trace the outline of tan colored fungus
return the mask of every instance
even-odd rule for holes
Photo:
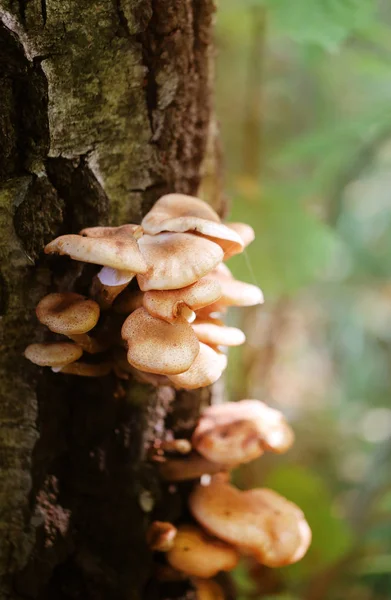
[[[196,485],[189,499],[190,510],[198,522],[210,533],[252,555],[257,561],[270,567],[279,567],[296,562],[306,553],[311,541],[311,532],[302,512],[298,507],[270,489],[254,489],[246,491],[239,490],[230,484],[218,479],[213,479],[209,486]]]
[[[195,587],[197,600],[225,600],[225,596],[222,588],[216,581],[208,579],[193,578],[192,582]]]
[[[210,319],[208,320],[202,320],[198,319],[191,325],[199,341],[214,346],[239,346],[245,342],[245,334],[238,328],[226,326],[220,321]]]
[[[264,300],[262,291],[259,287],[242,281],[235,280],[228,268],[224,264],[220,264],[211,272],[206,276],[217,281],[221,287],[222,295],[213,308],[218,311],[220,307],[233,306],[252,306],[258,304],[262,304]]]
[[[115,269],[130,271],[134,273],[145,273],[147,270],[147,265],[139,249],[136,239],[132,237],[113,236],[105,238],[99,237],[84,237],[80,235],[68,234],[57,238],[48,244],[45,248],[45,254],[56,253],[70,256],[72,259],[94,264],[111,267]]]
[[[205,409],[193,434],[192,443],[195,449],[208,459],[221,464],[240,463],[245,463],[258,457],[266,450],[281,453],[289,449],[293,443],[294,439],[293,431],[287,423],[282,413],[269,407],[261,401],[255,400],[242,400],[238,402],[229,402],[210,406]]]
[[[167,553],[166,557],[168,562],[173,568],[183,572],[190,576],[205,578],[211,578],[221,571],[231,571],[237,564],[239,559],[239,555],[236,549],[223,542],[214,538],[207,534],[197,527],[192,525],[181,525],[178,529],[172,547]]]
[[[226,226],[233,230],[240,236],[243,241],[245,248],[255,239],[255,233],[253,229],[250,225],[244,223],[234,222],[226,223]]]
[[[171,522],[154,521],[148,528],[146,536],[147,545],[152,551],[167,552],[172,548],[177,534],[177,529]]]
[[[137,280],[142,291],[155,290],[165,290],[182,288],[192,284],[208,273],[218,265],[223,258],[223,251],[217,244],[204,238],[185,233],[163,233],[155,236],[145,235],[139,240],[139,246],[148,266],[147,273],[137,275]]]
[[[126,224],[117,227],[101,226],[86,228],[80,231],[80,235],[81,235],[93,238],[100,238],[119,237],[128,238],[134,237],[137,241],[143,234],[143,230],[140,225],[132,224]]]
[[[197,479],[207,474],[215,474],[225,468],[221,465],[210,461],[196,453],[192,453],[182,459],[176,458],[170,458],[161,464],[159,466],[159,473],[162,478],[168,481],[183,481]]]
[[[193,311],[198,310],[218,300],[221,295],[220,285],[212,279],[202,278],[191,285],[180,289],[157,291],[149,291],[144,294],[143,303],[144,307],[151,315],[172,323],[178,316],[182,316],[191,321],[195,319],[195,314]]]
[[[184,320],[178,319],[174,325],[151,316],[144,308],[139,308],[130,315],[125,321],[122,328],[122,336],[128,346],[128,352],[127,357],[130,364],[140,370],[152,373],[172,375],[184,372],[192,365],[199,352],[199,343],[190,325]]]
[[[190,389],[195,389],[208,386],[216,382],[224,371],[227,365],[227,357],[223,354],[217,351],[203,343],[199,341],[199,354],[188,370],[176,375],[169,374],[169,378],[177,388]]]
[[[50,343],[40,343],[30,344],[25,350],[24,354],[26,358],[35,364],[41,366],[48,366],[55,367],[65,365],[73,362],[79,359],[83,352],[82,348],[75,344],[68,342],[52,342]]]

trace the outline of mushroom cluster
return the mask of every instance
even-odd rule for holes
[[[219,319],[229,306],[249,306],[263,302],[262,291],[256,286],[236,280],[222,261],[240,252],[255,238],[251,226],[239,223],[223,224],[215,211],[201,199],[179,194],[169,194],[160,198],[139,225],[128,224],[117,227],[95,227],[83,229],[79,235],[72,234],[59,236],[45,247],[45,253],[67,255],[73,260],[96,264],[101,267],[93,279],[88,298],[72,292],[50,294],[41,300],[36,309],[38,320],[53,332],[68,337],[72,342],[57,341],[52,343],[32,344],[25,350],[25,356],[37,365],[50,367],[56,372],[88,376],[103,376],[112,371],[125,380],[131,375],[157,386],[167,384],[177,388],[194,389],[210,385],[220,377],[227,364],[224,348],[244,344],[245,337],[242,331],[234,327],[228,327]],[[133,279],[138,285],[129,285]],[[90,354],[100,355],[89,359]]]

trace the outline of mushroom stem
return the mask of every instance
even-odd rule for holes
[[[106,310],[110,308],[116,298],[128,285],[135,275],[135,273],[128,271],[124,271],[104,266],[94,278],[90,290],[91,295],[93,298],[99,305],[102,310]]]
[[[192,323],[195,321],[196,317],[196,313],[192,310],[184,303],[180,303],[177,310],[177,315],[184,318],[188,323]]]
[[[111,370],[112,366],[109,362],[104,362],[96,364],[92,364],[81,362],[75,362],[70,364],[61,366],[61,367],[52,368],[52,371],[57,372],[87,377],[100,377],[108,375]]]

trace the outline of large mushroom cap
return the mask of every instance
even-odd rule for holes
[[[189,499],[190,510],[198,522],[208,531],[219,538],[251,554],[262,564],[272,567],[276,567],[294,563],[304,555],[309,546],[311,539],[311,532],[302,512],[298,507],[275,492],[267,489],[254,489],[246,491],[240,491],[228,483],[214,478],[209,486],[196,485]]]
[[[201,342],[199,344],[199,354],[188,370],[177,375],[169,375],[170,379],[177,388],[190,389],[196,389],[201,387],[205,387],[214,383],[218,380],[227,365],[227,358],[224,354],[217,352],[212,348]]]
[[[83,334],[91,330],[98,322],[100,311],[99,305],[95,302],[79,294],[69,292],[55,293],[45,296],[39,303],[36,308],[37,319],[55,333],[63,334],[68,336],[73,335]]]
[[[51,343],[37,343],[31,344],[26,348],[24,353],[25,357],[36,365],[43,366],[57,367],[63,365],[74,362],[80,358],[83,352],[82,348],[75,344],[68,342],[55,342]]]
[[[294,440],[294,435],[292,430],[281,413],[256,400],[244,400],[237,402],[229,402],[211,406],[205,409],[193,434],[192,441],[194,448],[209,460],[222,464],[243,463],[253,460],[262,454],[266,450],[281,453],[289,449]]]
[[[142,221],[142,227],[146,233],[155,235],[164,231],[177,232],[186,232],[193,231],[212,240],[223,248],[226,258],[242,251],[244,247],[243,240],[237,232],[221,223],[220,219],[213,209],[205,202],[197,198],[180,194],[170,194],[160,198],[151,210]]]
[[[223,258],[223,252],[220,246],[209,240],[186,233],[163,233],[155,236],[145,235],[139,240],[139,246],[148,266],[148,271],[144,274],[139,274],[137,277],[140,288],[144,291],[153,290],[165,290],[182,288],[190,285],[211,271]]]
[[[167,561],[174,568],[191,576],[206,578],[212,577],[220,571],[231,571],[237,564],[239,559],[239,555],[236,549],[223,542],[211,537],[197,527],[190,525],[183,525],[179,527],[171,549],[167,553]]]
[[[151,316],[144,308],[138,308],[125,321],[122,328],[122,336],[128,345],[128,360],[131,365],[143,371],[154,373],[172,375],[184,372],[189,368],[196,358],[199,352],[199,343],[190,325],[184,320],[178,320],[174,325]]]
[[[111,236],[106,238],[102,237],[84,237],[80,235],[69,234],[58,237],[45,247],[45,254],[57,253],[69,256],[75,260],[111,267],[115,269],[130,271],[136,273],[143,273],[147,271],[147,266],[134,237]]]
[[[145,292],[143,300],[144,307],[151,315],[161,318],[169,322],[174,322],[185,306],[194,311],[213,303],[221,296],[221,292],[219,284],[212,279],[206,278],[202,278],[193,284],[184,288],[173,290],[164,290],[160,291],[156,290]]]
[[[192,325],[194,331],[200,342],[214,346],[239,346],[245,342],[245,335],[239,328],[225,326],[222,322],[216,321],[211,319],[207,320],[203,320],[197,319]]]

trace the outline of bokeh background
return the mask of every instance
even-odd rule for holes
[[[391,2],[387,0],[220,0],[217,16],[217,110],[224,148],[226,193],[231,202],[231,219],[251,223],[258,237],[243,256],[233,258],[229,265],[238,278],[257,284],[265,291],[265,306],[232,312],[229,319],[243,327],[247,335],[246,348],[231,351],[227,382],[230,399],[253,398],[264,400],[283,411],[292,423],[297,437],[294,449],[280,457],[263,457],[234,474],[239,487],[270,486],[302,506],[315,536],[307,558],[291,567],[271,571],[244,559],[235,573],[239,600],[391,600],[391,258]]]

